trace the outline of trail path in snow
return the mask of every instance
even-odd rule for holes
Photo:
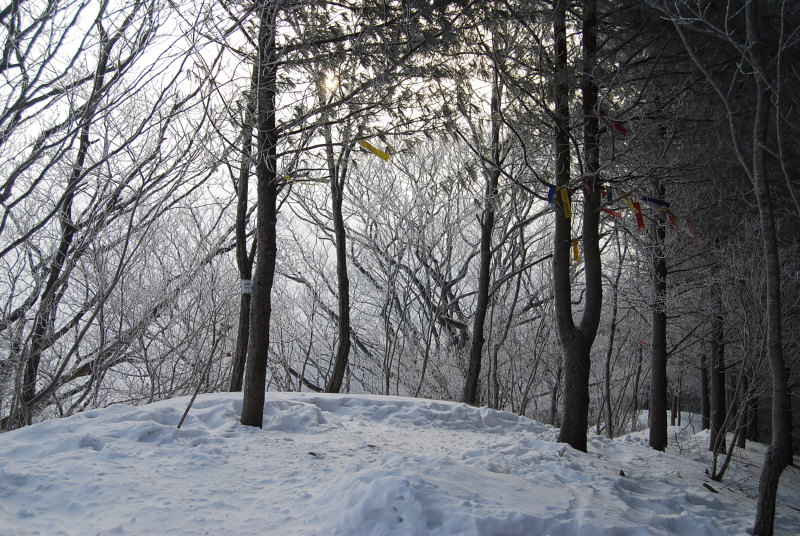
[[[745,534],[753,519],[752,480],[758,467],[735,466],[743,486],[721,486],[719,495],[703,488],[706,457],[699,447],[694,458],[649,450],[640,434],[612,440],[592,435],[588,454],[555,442],[556,429],[513,414],[446,402],[391,397],[279,393],[267,395],[263,430],[239,425],[240,395],[225,393],[199,396],[181,430],[175,428],[188,400],[183,398],[137,407],[117,406],[50,421],[0,436],[0,535],[57,534],[365,535],[590,535]],[[798,473],[794,468],[783,481],[777,531],[787,535],[800,533]],[[683,431],[685,446],[688,450],[694,435]]]

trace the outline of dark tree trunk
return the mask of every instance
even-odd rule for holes
[[[337,393],[341,390],[348,362],[351,347],[350,296],[349,292],[350,288],[347,270],[346,232],[343,214],[343,197],[351,148],[349,144],[344,150],[342,162],[337,162],[335,157],[333,143],[329,127],[325,131],[327,160],[331,191],[331,201],[336,257],[338,304],[338,340],[332,374],[325,388],[326,392]]]
[[[347,273],[346,239],[342,209],[342,194],[341,189],[343,184],[338,187],[332,186],[339,181],[335,179],[331,181],[333,218],[337,268],[338,312],[338,339],[332,374],[325,388],[325,392],[338,393],[341,389],[348,362],[351,345],[350,332],[350,314],[349,279]]]
[[[602,303],[602,280],[598,230],[599,222],[600,193],[598,189],[599,153],[598,142],[599,120],[595,112],[598,90],[591,74],[596,48],[596,0],[585,0],[583,14],[583,53],[585,72],[582,83],[585,181],[585,198],[583,216],[583,240],[585,271],[586,300],[580,324],[576,326],[572,316],[570,276],[569,270],[571,238],[571,224],[563,203],[556,212],[553,264],[554,295],[556,322],[564,356],[564,398],[561,427],[558,440],[569,444],[578,450],[586,451],[587,443],[589,399],[590,353],[598,328]],[[568,188],[570,180],[569,89],[567,72],[566,1],[558,1],[554,3],[555,77],[555,185],[563,189]]]
[[[276,11],[268,12],[265,6],[261,10],[258,40],[258,65],[259,73],[256,93],[257,105],[257,159],[256,172],[258,189],[257,194],[257,224],[256,231],[258,252],[252,286],[250,323],[251,327],[248,348],[241,421],[243,425],[262,427],[265,393],[271,313],[271,292],[274,280],[277,251],[276,231],[277,219],[277,203],[280,187],[276,173],[276,152],[278,136],[275,112],[277,88],[277,56],[275,44]]]
[[[240,306],[238,324],[237,336],[234,354],[232,371],[229,388],[230,392],[237,392],[241,391],[243,382],[249,337],[250,323],[250,307],[251,297],[250,293],[241,293],[240,298]],[[250,280],[252,277],[252,270],[249,270],[249,276],[245,278],[246,272],[240,271],[240,276],[244,279]]]
[[[607,437],[614,438],[614,416],[611,389],[611,363],[613,354],[618,315],[618,308],[619,286],[622,274],[623,264],[623,254],[622,249],[619,245],[619,234],[615,229],[615,236],[617,244],[618,261],[617,270],[614,282],[613,290],[612,311],[609,329],[609,338],[605,358],[605,410],[607,417]]]
[[[58,213],[60,224],[60,234],[57,248],[46,270],[47,279],[33,323],[30,350],[25,362],[19,397],[10,417],[11,427],[17,427],[31,424],[33,414],[40,360],[56,317],[56,312],[62,293],[65,278],[63,271],[77,230],[72,219],[72,212],[74,197],[84,173],[86,159],[90,145],[90,130],[102,96],[111,51],[122,34],[118,33],[106,42],[100,51],[94,77],[93,86],[80,121],[77,153],[71,169]]]
[[[725,373],[723,319],[719,316],[714,316],[712,320],[711,362],[711,429],[709,449],[716,454],[725,450],[725,424],[727,411],[726,398]]]
[[[557,414],[559,393],[561,386],[561,381],[563,373],[563,369],[560,365],[557,370],[556,378],[551,393],[550,419],[549,424],[553,426],[557,426]]]
[[[672,399],[672,403],[670,411],[670,426],[676,426],[676,423],[679,410],[678,407],[678,395],[673,393]]]
[[[742,380],[742,384],[740,387],[739,401],[738,408],[739,414],[737,420],[737,438],[736,447],[743,449],[746,447],[746,441],[748,420],[749,414],[748,410],[749,404],[748,399],[750,395],[749,382],[746,376]]]
[[[769,7],[767,2],[752,0],[744,3],[747,39],[745,46],[735,46],[749,66],[755,85],[755,92],[753,96],[751,154],[747,155],[740,142],[743,134],[737,123],[741,119],[728,90],[716,80],[715,76],[699,58],[678,21],[675,24],[688,52],[697,66],[702,70],[726,108],[731,137],[738,160],[751,181],[758,206],[761,241],[766,274],[767,349],[772,385],[772,442],[766,454],[759,484],[759,495],[753,532],[758,536],[772,535],[778,482],[783,469],[792,461],[792,438],[788,378],[782,340],[781,269],[776,230],[767,166],[769,116],[772,97],[779,99],[784,88],[780,77],[783,73],[768,69],[763,56],[765,52],[772,50],[783,56],[788,45],[783,41],[787,15],[784,8],[779,14],[781,29],[778,43],[763,43],[758,21],[764,15],[756,11],[760,8]],[[776,66],[789,63],[785,59]],[[769,61],[770,69],[776,62]],[[784,128],[779,121],[778,130]]]
[[[489,165],[484,165],[484,174],[486,178],[483,216],[481,221],[480,262],[476,306],[473,322],[472,337],[469,362],[463,396],[464,402],[475,406],[479,400],[478,390],[484,342],[484,326],[489,304],[489,292],[491,273],[492,251],[492,235],[494,226],[500,169],[500,135],[501,119],[500,115],[501,89],[497,69],[495,65],[492,91],[491,106],[491,161]]]
[[[748,400],[747,438],[749,441],[760,442],[759,425],[759,399],[754,393]]]
[[[571,292],[569,266],[569,253],[571,238],[571,222],[565,213],[566,209],[558,191],[569,186],[570,179],[569,112],[569,89],[567,78],[566,0],[555,0],[554,9],[555,70],[554,79],[556,106],[554,115],[555,127],[554,131],[556,202],[554,249],[552,265],[555,309],[557,325],[563,356],[564,392],[561,428],[558,441],[566,442],[576,448],[585,450],[585,440],[588,423],[588,407],[589,401],[588,386],[584,386],[584,378],[588,383],[588,366],[584,363],[589,356],[581,352],[577,330],[572,317]]]
[[[638,429],[639,419],[639,396],[641,376],[643,360],[643,348],[639,345],[638,352],[637,366],[634,380],[632,416],[631,431],[635,431]]]
[[[774,520],[778,483],[781,475],[787,464],[784,460],[775,458],[784,456],[780,449],[776,449],[770,446],[765,455],[762,470],[759,481],[759,494],[757,502],[757,509],[753,535],[758,536],[772,536],[774,529]]]
[[[710,411],[709,390],[708,386],[709,382],[708,368],[706,356],[704,354],[701,358],[700,373],[700,393],[701,415],[701,429],[705,430],[710,428]]]
[[[607,429],[607,438],[614,438],[614,420],[611,387],[611,360],[613,355],[614,335],[615,337],[617,314],[618,312],[617,289],[615,285],[609,340],[605,358],[605,368],[604,372],[605,386],[605,405]],[[617,283],[620,281],[617,278]]]
[[[246,112],[243,121],[241,135],[242,153],[237,185],[236,242],[236,259],[239,272],[240,280],[249,282],[243,284],[240,295],[240,306],[237,336],[230,384],[229,388],[231,392],[241,392],[245,366],[250,327],[250,306],[251,298],[250,289],[246,288],[252,278],[252,269],[256,247],[253,247],[251,252],[247,252],[247,223],[248,193],[250,176],[252,152],[253,122],[256,116],[256,108],[255,99],[257,67],[254,65],[250,91]]]
[[[767,135],[770,101],[770,90],[762,54],[766,46],[761,41],[755,2],[747,2],[745,6],[748,42],[752,65],[755,69],[756,103],[753,127],[752,154],[752,180],[758,204],[761,235],[766,268],[767,298],[767,344],[772,384],[772,442],[766,454],[760,479],[754,533],[760,536],[773,534],[773,530],[778,481],[784,469],[792,460],[792,429],[787,370],[783,351],[781,297],[781,269],[777,237],[767,171]]]
[[[664,249],[665,230],[663,222],[659,222],[652,227],[653,251],[651,260],[653,295],[652,316],[651,351],[651,374],[649,428],[649,446],[655,450],[664,451],[667,445],[667,368],[666,333],[667,322],[666,309],[667,267]],[[658,188],[659,197],[664,197],[664,188],[660,184]]]
[[[713,481],[721,482],[726,472],[730,465],[734,450],[739,440],[740,435],[744,433],[744,422],[741,413],[736,419],[736,424],[732,426],[734,431],[733,435],[733,439],[728,447],[722,463],[719,467],[717,466],[718,460],[716,452],[713,457],[711,477]]]

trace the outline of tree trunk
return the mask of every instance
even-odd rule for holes
[[[638,346],[638,355],[636,371],[634,381],[632,414],[631,431],[633,432],[638,429],[639,421],[639,396],[643,356],[643,350],[642,346]]]
[[[614,280],[612,306],[612,311],[609,329],[609,338],[605,358],[605,409],[607,417],[607,438],[614,438],[614,418],[611,389],[611,364],[614,348],[614,344],[617,325],[619,288],[623,266],[623,256],[622,249],[619,245],[619,234],[615,227],[615,236],[617,244],[618,262],[616,275]]]
[[[254,66],[248,103],[242,126],[241,136],[242,152],[237,187],[236,240],[236,259],[241,281],[251,281],[255,247],[253,247],[251,252],[247,252],[247,219],[248,197],[252,152],[253,122],[256,116],[256,108],[255,99],[257,66]],[[241,392],[245,366],[250,327],[250,306],[251,298],[250,289],[244,287],[249,283],[242,283],[243,287],[240,293],[240,309],[237,336],[230,384],[229,388],[231,392]]]
[[[72,219],[73,200],[84,173],[86,159],[90,145],[90,130],[102,96],[105,89],[104,85],[111,51],[122,34],[118,33],[112,38],[107,40],[100,51],[94,75],[93,86],[80,121],[77,153],[71,169],[58,213],[60,222],[60,234],[57,248],[46,270],[47,280],[40,299],[40,304],[34,319],[30,350],[25,362],[18,400],[9,419],[12,427],[32,424],[32,420],[40,360],[56,317],[56,310],[63,292],[58,291],[64,286],[65,275],[63,271],[77,230]],[[125,24],[130,25],[131,16]]]
[[[553,426],[557,426],[557,422],[558,394],[561,387],[561,383],[563,372],[562,366],[559,366],[557,370],[556,377],[551,394],[551,398],[550,415],[549,424]]]
[[[347,270],[346,233],[342,209],[343,201],[343,193],[345,185],[350,149],[349,145],[345,148],[343,158],[344,166],[335,161],[334,150],[329,127],[325,128],[327,158],[331,191],[332,214],[335,242],[338,298],[338,341],[332,374],[326,386],[325,391],[331,393],[338,393],[341,389],[349,358],[351,346],[350,299],[349,292],[350,288]],[[389,374],[387,370],[387,383]]]
[[[759,493],[753,533],[760,536],[773,534],[776,495],[779,478],[784,469],[792,460],[792,437],[788,376],[783,351],[781,297],[781,271],[777,237],[767,171],[767,135],[770,99],[770,90],[767,79],[760,32],[758,27],[755,1],[745,2],[748,41],[751,61],[756,71],[755,78],[757,95],[753,127],[752,160],[752,180],[759,210],[759,219],[766,269],[767,297],[767,344],[772,384],[772,442],[766,454],[759,483]]]
[[[733,439],[726,450],[727,450],[726,454],[720,467],[717,468],[718,457],[715,453],[713,459],[711,477],[713,481],[721,482],[729,466],[733,455],[734,449],[739,441],[740,436],[744,433],[744,423],[743,418],[740,414],[736,419],[736,423],[733,427],[734,430]]]
[[[497,69],[495,65],[491,101],[491,158],[490,167],[483,167],[486,179],[483,216],[481,222],[480,257],[476,307],[473,321],[472,338],[469,362],[463,397],[464,402],[475,405],[479,402],[478,390],[483,349],[485,341],[484,328],[489,302],[489,292],[491,273],[492,249],[492,236],[495,218],[495,205],[497,201],[498,183],[500,172],[500,135],[501,119],[500,115],[501,89]]]
[[[770,45],[762,43],[756,4],[763,6],[768,3],[750,0],[744,3],[747,37],[746,47],[736,46],[750,66],[755,85],[755,108],[752,115],[752,157],[749,161],[739,142],[741,134],[737,124],[739,116],[729,93],[717,80],[705,64],[699,59],[679,22],[675,20],[675,26],[695,64],[702,70],[726,108],[732,143],[741,166],[752,182],[758,207],[761,238],[766,275],[767,348],[772,384],[772,442],[766,454],[760,480],[754,534],[761,536],[773,534],[773,529],[778,480],[785,467],[792,460],[791,420],[787,370],[783,351],[781,299],[781,270],[776,230],[767,169],[768,134],[771,97],[781,93],[780,78],[773,80],[762,55],[770,49]],[[780,55],[785,54],[782,32],[776,53]],[[777,129],[783,128],[779,120]],[[780,17],[787,16],[782,10]]]
[[[725,383],[725,369],[723,333],[723,318],[715,315],[712,320],[711,362],[711,429],[709,449],[716,454],[725,450],[725,424],[727,411]]]
[[[569,444],[578,450],[586,451],[588,427],[590,352],[598,329],[602,304],[602,279],[598,229],[599,221],[600,194],[598,188],[599,155],[598,140],[599,126],[595,108],[597,101],[597,87],[591,75],[596,49],[596,0],[585,0],[583,16],[583,52],[585,73],[582,83],[585,175],[584,185],[586,191],[583,215],[583,240],[585,271],[586,300],[580,324],[576,327],[572,315],[571,291],[569,266],[571,239],[571,224],[564,204],[560,205],[555,217],[554,253],[553,261],[554,297],[556,321],[564,356],[564,398],[561,427],[558,440]],[[566,193],[570,180],[569,117],[569,89],[567,72],[566,1],[558,1],[554,3],[555,77],[555,185]]]
[[[666,258],[664,249],[665,231],[663,222],[658,222],[652,228],[651,236],[654,244],[651,260],[653,293],[651,347],[651,376],[649,426],[649,444],[651,448],[660,451],[665,451],[667,444],[667,367],[666,334],[667,321],[666,310],[667,270]],[[658,189],[659,198],[664,196],[664,187],[659,184]]]
[[[767,134],[770,100],[769,89],[764,81],[763,62],[760,58],[762,47],[755,17],[753,2],[747,2],[748,38],[759,75],[755,77],[757,89],[756,113],[753,134],[753,178],[760,216],[760,224],[767,275],[767,344],[773,387],[772,427],[773,435],[772,448],[781,451],[784,463],[790,463],[792,450],[788,374],[785,363],[782,341],[781,282],[781,268],[776,230],[767,169]]]
[[[277,223],[277,201],[280,188],[276,172],[278,134],[275,111],[277,88],[277,54],[275,44],[276,22],[276,9],[269,13],[263,5],[260,16],[258,43],[258,81],[256,93],[257,105],[257,163],[256,167],[257,185],[257,256],[252,287],[250,324],[251,328],[248,347],[241,420],[242,425],[262,426],[265,395],[271,313],[271,292],[274,280],[277,251],[276,229]]]
[[[777,458],[784,456],[780,449],[776,449],[770,446],[765,454],[762,470],[759,481],[759,493],[756,507],[757,509],[753,532],[754,536],[772,536],[774,529],[774,521],[778,482],[783,471],[787,465],[784,460]]]
[[[588,423],[588,387],[583,383],[588,381],[588,366],[584,363],[588,356],[582,353],[572,315],[569,257],[571,238],[571,220],[565,214],[566,207],[557,192],[555,199],[556,212],[555,222],[554,251],[552,265],[555,310],[558,332],[563,354],[564,396],[561,427],[559,441],[566,442],[576,448],[585,450],[585,440]],[[555,70],[554,79],[556,106],[554,115],[555,125],[554,141],[555,155],[555,182],[557,190],[568,188],[570,180],[569,113],[569,89],[567,78],[566,0],[555,0],[554,5]]]
[[[614,336],[616,328],[617,312],[618,307],[617,298],[617,290],[615,286],[609,341],[605,358],[605,368],[604,372],[605,382],[605,401],[606,420],[607,424],[606,429],[608,438],[614,438],[614,427],[613,408],[611,390],[611,360],[613,353]]]
[[[760,442],[759,425],[759,397],[754,393],[749,397],[748,402],[747,436],[748,441]]]
[[[742,385],[740,386],[739,405],[738,403],[739,413],[737,420],[737,439],[736,446],[743,450],[746,446],[747,426],[749,414],[748,410],[749,404],[750,391],[749,382],[745,375],[742,379]]]
[[[250,328],[250,311],[251,295],[248,293],[241,293],[237,335],[235,346],[232,371],[229,388],[230,392],[238,392],[242,390]],[[243,280],[251,280],[252,276],[252,268],[249,271],[249,277],[244,276],[248,273],[240,270],[240,275]]]
[[[676,426],[676,422],[678,413],[678,394],[673,394],[672,398],[672,402],[670,412],[670,426]]]
[[[710,407],[708,383],[709,384],[707,359],[705,355],[701,356],[700,375],[700,393],[701,415],[701,429],[705,430],[710,428]]]

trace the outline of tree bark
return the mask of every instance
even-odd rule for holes
[[[15,427],[32,424],[33,414],[40,360],[56,317],[56,310],[63,292],[59,290],[66,284],[64,271],[76,231],[72,216],[72,211],[75,194],[82,179],[90,144],[90,131],[105,88],[105,78],[112,49],[121,37],[124,27],[111,38],[101,29],[104,42],[98,56],[92,88],[79,124],[78,149],[67,182],[64,194],[58,212],[60,223],[60,233],[57,247],[46,271],[47,279],[33,323],[30,351],[25,361],[18,399],[10,417],[11,425]],[[133,13],[126,19],[125,26],[130,26],[132,18]]]
[[[651,259],[651,273],[653,293],[651,345],[651,385],[650,389],[649,438],[650,447],[659,451],[665,451],[667,444],[667,363],[666,338],[667,319],[666,310],[667,270],[666,257],[664,249],[665,231],[663,222],[658,222],[651,227],[651,234],[653,242],[653,247]],[[664,196],[664,186],[659,185],[658,190],[659,198]]]
[[[678,410],[678,394],[673,394],[671,403],[672,401],[670,412],[670,426],[676,426],[676,422]]]
[[[561,382],[563,374],[563,367],[559,366],[557,370],[556,376],[551,393],[551,400],[549,425],[557,426],[557,420],[558,394],[561,387]]]
[[[491,101],[491,158],[490,167],[483,167],[486,178],[483,216],[481,220],[480,258],[476,306],[473,322],[472,337],[469,362],[463,395],[464,402],[475,405],[479,402],[478,390],[483,349],[485,341],[484,328],[489,302],[489,291],[491,275],[492,249],[492,235],[494,227],[500,169],[500,135],[501,119],[500,115],[501,89],[497,66],[495,66],[494,71]]]
[[[276,23],[276,8],[271,6],[271,12],[266,5],[261,8],[258,41],[258,80],[256,93],[257,111],[257,163],[256,167],[257,185],[257,256],[252,287],[250,320],[251,330],[249,338],[241,420],[242,425],[262,427],[265,393],[271,313],[271,292],[274,280],[277,251],[276,229],[277,223],[277,201],[280,187],[276,173],[277,147],[278,135],[275,110],[277,90],[277,53],[275,45]]]
[[[753,532],[758,536],[772,535],[773,529],[778,480],[784,468],[792,459],[791,421],[787,373],[782,341],[781,270],[775,222],[767,169],[767,146],[771,97],[776,93],[780,97],[779,79],[775,81],[767,70],[763,55],[771,46],[760,41],[762,37],[758,24],[757,6],[770,6],[765,2],[747,0],[744,5],[747,39],[746,46],[736,48],[750,64],[755,85],[754,106],[752,118],[752,149],[750,161],[740,143],[741,132],[738,126],[739,115],[728,90],[721,85],[707,66],[698,56],[681,26],[687,23],[675,18],[674,24],[693,61],[702,71],[720,98],[726,109],[733,148],[742,168],[748,176],[753,186],[759,212],[759,222],[766,274],[767,348],[772,384],[772,442],[766,454],[759,484],[759,495]],[[785,44],[781,40],[775,50],[780,66]],[[785,25],[786,12],[781,11],[781,25]],[[784,128],[779,120],[776,129]]]
[[[615,285],[609,338],[607,350],[606,350],[604,375],[605,383],[605,408],[607,419],[606,424],[607,438],[614,438],[614,424],[613,409],[611,389],[611,361],[613,354],[613,348],[615,335],[618,310],[618,290],[616,285]],[[619,282],[619,278],[617,278],[617,285]]]
[[[614,350],[614,344],[616,332],[618,315],[618,309],[619,286],[623,269],[623,253],[622,249],[619,245],[620,241],[618,232],[615,228],[615,236],[617,244],[618,262],[613,288],[612,311],[609,329],[609,338],[605,358],[605,409],[607,417],[607,438],[614,438],[614,416],[611,389],[611,363]]]
[[[251,80],[251,90],[242,126],[241,135],[242,153],[237,185],[236,242],[236,259],[241,281],[251,281],[255,247],[248,253],[247,248],[247,210],[252,151],[253,122],[256,116],[255,92],[258,70],[254,65]],[[229,388],[231,392],[241,392],[247,353],[250,327],[250,308],[251,296],[250,292],[240,292],[240,309],[237,336],[230,384]]]
[[[557,327],[564,355],[564,400],[561,427],[558,440],[569,444],[578,450],[586,451],[587,445],[589,399],[590,353],[598,328],[602,303],[602,279],[598,229],[599,223],[600,194],[598,188],[599,156],[598,140],[599,126],[595,108],[597,101],[597,87],[591,75],[596,49],[596,0],[585,0],[583,14],[583,50],[585,74],[582,81],[585,180],[585,197],[583,215],[583,241],[585,272],[586,300],[580,324],[576,326],[572,316],[569,258],[571,242],[571,223],[562,204],[556,212],[555,223],[553,265],[554,301]],[[555,75],[555,183],[558,188],[568,189],[570,180],[569,117],[569,95],[566,29],[566,1],[556,1],[554,5]]]
[[[739,403],[739,413],[737,417],[737,439],[736,446],[743,450],[746,446],[747,427],[749,414],[749,397],[751,396],[749,382],[745,375],[742,379],[742,385],[740,386]]]
[[[336,258],[337,285],[338,297],[338,323],[337,327],[338,339],[332,374],[325,388],[327,393],[337,393],[341,390],[349,358],[351,343],[350,333],[351,329],[350,314],[350,288],[347,270],[346,235],[343,213],[343,194],[346,180],[349,157],[351,150],[349,145],[344,149],[343,162],[336,162],[330,128],[326,126],[325,131],[326,151],[331,191],[331,202]]]
[[[723,318],[715,315],[712,320],[711,362],[711,428],[709,449],[716,454],[725,450],[725,424],[727,411],[725,383],[725,367],[723,334]]]
[[[787,370],[783,351],[781,297],[781,269],[776,230],[767,169],[767,135],[770,101],[770,90],[762,57],[763,51],[760,31],[758,27],[755,0],[745,3],[747,32],[751,63],[755,69],[756,103],[753,127],[752,152],[752,179],[759,211],[759,219],[766,269],[767,295],[767,344],[772,384],[772,442],[766,454],[759,483],[759,494],[753,533],[760,536],[773,534],[775,507],[778,482],[782,472],[792,460],[792,430]]]
[[[761,442],[761,439],[759,431],[759,398],[757,395],[753,394],[748,401],[747,439],[756,442]]]
[[[631,431],[633,432],[638,429],[639,421],[639,396],[643,357],[643,349],[640,345],[638,348],[638,355],[636,371],[634,380],[632,416]]]
[[[707,360],[705,355],[701,356],[700,375],[700,393],[701,415],[701,429],[705,430],[710,428],[710,406],[708,385],[709,381]]]
[[[778,458],[784,456],[780,448],[776,449],[770,446],[765,454],[762,470],[759,481],[759,493],[756,508],[757,508],[753,534],[757,536],[772,536],[774,529],[774,520],[778,483],[781,475],[786,466],[785,460]]]
[[[250,312],[251,294],[241,293],[237,335],[234,352],[233,363],[229,387],[230,392],[238,392],[242,391],[243,380],[244,376],[250,327]],[[252,270],[249,270],[249,277],[243,277],[247,272],[240,272],[241,279],[252,280]]]

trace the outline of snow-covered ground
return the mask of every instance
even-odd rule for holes
[[[705,477],[707,435],[671,428],[671,450],[665,454],[648,450],[644,433],[610,440],[592,435],[588,454],[555,442],[556,429],[516,415],[452,403],[391,397],[268,393],[263,430],[239,425],[241,395],[224,393],[199,396],[181,430],[175,428],[188,401],[185,397],[140,407],[117,406],[43,423],[0,436],[0,534],[287,535],[554,535],[745,534],[754,518],[754,498],[763,445],[739,455],[725,482],[716,484]],[[791,467],[782,477],[776,529],[780,534],[800,535],[800,473]],[[717,495],[702,487],[705,481],[720,491]]]

